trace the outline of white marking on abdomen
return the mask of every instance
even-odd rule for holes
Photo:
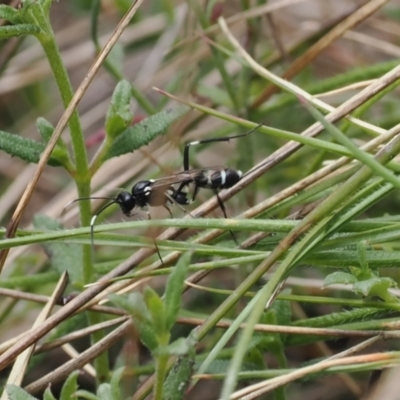
[[[220,172],[221,178],[221,187],[225,185],[226,181],[226,172],[225,170],[221,170]]]

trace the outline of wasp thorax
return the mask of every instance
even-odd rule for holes
[[[140,181],[133,186],[132,189],[132,195],[134,196],[141,195],[144,193],[142,192],[150,191],[150,189],[154,181],[150,180],[142,180],[144,181]]]

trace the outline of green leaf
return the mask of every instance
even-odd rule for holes
[[[0,279],[0,287],[9,288],[29,289],[35,287],[40,287],[48,283],[52,283],[56,282],[59,278],[59,274],[55,272],[51,271],[51,272],[38,273],[29,275],[21,275],[9,278],[4,279]]]
[[[47,144],[49,141],[53,133],[54,129],[53,125],[43,117],[39,117],[36,122],[36,125],[39,133],[42,137],[44,142]]]
[[[13,24],[19,24],[23,22],[23,18],[21,16],[20,11],[16,9],[7,5],[1,4],[0,7],[0,18],[4,19],[9,22]]]
[[[170,275],[168,279],[165,291],[166,324],[166,330],[170,330],[174,325],[180,309],[181,303],[182,293],[184,286],[184,282],[190,262],[192,254],[191,252],[187,252],[181,256],[177,264]]]
[[[43,246],[51,261],[52,267],[61,275],[64,271],[68,272],[71,283],[77,288],[82,288],[84,280],[83,277],[83,269],[81,264],[82,256],[82,246],[75,244],[68,244],[61,242],[45,242]],[[60,230],[64,227],[56,221],[45,215],[39,214],[34,216],[33,223],[35,228],[43,230]]]
[[[134,324],[138,331],[141,342],[152,352],[156,351],[159,345],[156,333],[151,319],[142,295],[140,292],[130,293],[128,297],[112,294],[109,295],[110,300],[116,304],[116,305],[130,314]]]
[[[168,375],[164,385],[163,400],[180,400],[184,398],[186,390],[190,382],[193,371],[194,360],[195,358],[195,352],[193,344],[187,354],[183,356],[178,358],[173,367]]]
[[[111,399],[119,400],[123,397],[121,395],[120,384],[121,379],[123,376],[126,368],[124,366],[115,370],[112,375],[110,382],[111,390]]]
[[[43,9],[46,13],[49,13],[51,6],[51,5],[54,0],[41,0],[41,4]]]
[[[99,400],[105,400],[114,399],[111,395],[111,387],[109,383],[104,383],[100,384],[97,390],[97,396]]]
[[[152,319],[154,328],[156,333],[158,337],[162,337],[164,335],[170,333],[166,329],[166,312],[164,303],[160,297],[152,288],[147,286],[144,290],[144,300],[149,311]]]
[[[148,144],[158,136],[164,134],[172,123],[188,111],[190,109],[185,106],[181,106],[172,110],[168,110],[160,112],[147,118],[141,122],[125,130],[121,135],[116,138],[109,151],[106,158],[108,159],[114,157],[120,156],[138,149]]]
[[[324,287],[335,284],[353,284],[357,282],[357,280],[355,276],[351,274],[343,272],[335,272],[325,277],[324,281],[323,286]]]
[[[369,271],[370,267],[369,269],[367,254],[367,245],[365,241],[360,241],[357,246],[358,256],[359,262],[362,270],[366,272],[367,271]]]
[[[40,28],[35,25],[31,24],[20,24],[16,25],[12,25],[2,26],[0,28],[0,39],[6,39],[12,37],[16,37],[24,35],[37,34],[41,32]]]
[[[84,390],[77,390],[75,394],[76,397],[74,398],[80,399],[82,398],[90,400],[99,400],[97,396],[94,394],[88,391]]]
[[[356,293],[361,294],[364,296],[378,296],[384,299],[386,297],[388,289],[392,287],[397,287],[396,282],[392,278],[386,277],[377,277],[366,280],[357,282],[353,285],[353,289]]]
[[[14,385],[6,385],[6,390],[8,395],[8,399],[11,400],[36,400],[38,399],[32,396],[21,388],[21,387]]]
[[[48,386],[45,391],[43,395],[43,400],[57,400],[52,393],[51,390],[50,386]]]
[[[281,325],[290,325],[292,321],[292,309],[291,302],[287,300],[282,300],[278,299],[273,302],[271,309],[275,312],[276,318],[276,324]],[[291,290],[286,289],[280,292],[282,293],[280,294],[287,295],[291,294]]]
[[[107,112],[106,120],[105,125],[106,134],[111,138],[115,138],[119,135],[130,125],[132,121],[133,115],[130,104],[131,98],[131,86],[129,82],[125,80],[121,80],[117,85],[114,91],[109,108]]]
[[[52,152],[51,157],[56,160],[61,164],[65,166],[69,166],[71,162],[70,159],[67,147],[60,137],[57,141],[56,145]],[[42,137],[45,143],[47,144],[51,137],[54,131],[53,125],[44,118],[40,117],[37,120],[36,124],[38,131]]]
[[[78,389],[77,379],[78,379],[80,372],[78,371],[73,371],[68,377],[63,385],[60,396],[60,400],[69,400],[75,397],[74,396],[74,395]]]
[[[182,356],[188,353],[190,349],[190,345],[188,339],[184,338],[179,338],[167,346],[165,348],[167,354],[170,355]]]
[[[38,163],[41,153],[45,150],[45,145],[36,141],[13,134],[8,133],[0,130],[0,150],[4,151],[12,156],[18,157],[27,162],[34,163]],[[49,165],[56,166],[61,166],[60,162],[55,159],[51,157],[48,162]]]

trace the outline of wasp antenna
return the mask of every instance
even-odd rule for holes
[[[81,197],[83,198],[78,198],[70,201],[65,205],[60,215],[60,217],[63,216],[64,213],[69,206],[74,203],[79,201],[86,200],[114,200],[114,198],[110,197]]]
[[[263,126],[263,123],[259,123],[259,124],[255,126],[255,127],[243,134],[236,135],[228,137],[228,141],[229,143],[230,139],[234,139],[246,136],[252,133],[258,129],[262,126]]]
[[[93,254],[92,255],[94,254],[94,224],[98,215],[99,214],[97,214],[93,216],[90,223],[90,234],[92,250]],[[91,258],[94,260],[94,257]]]
[[[91,233],[91,237],[92,247],[94,250],[94,225],[97,218],[103,211],[113,204],[115,204],[117,201],[115,199],[111,198],[113,201],[109,203],[100,209],[92,218],[90,223]],[[107,199],[111,199],[109,198],[104,198]],[[102,199],[104,199],[103,197]]]
[[[255,131],[261,127],[262,125],[263,127],[263,123],[260,123],[257,125],[252,129],[245,134],[247,135]]]

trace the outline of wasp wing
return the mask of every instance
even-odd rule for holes
[[[170,176],[154,180],[151,187],[154,188],[167,187],[185,182],[189,183],[195,180],[195,178],[201,175],[207,171],[220,171],[226,168],[223,167],[208,167],[206,168],[192,169],[185,171],[180,172]]]

